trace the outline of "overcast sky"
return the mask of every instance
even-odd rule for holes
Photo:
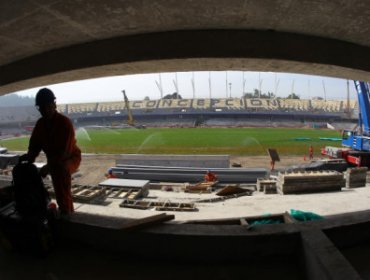
[[[251,92],[255,89],[260,89],[264,93],[271,92],[281,97],[285,97],[293,92],[298,95],[303,99],[307,99],[318,96],[329,99],[346,99],[347,93],[347,81],[342,79],[294,74],[263,72],[215,71],[209,72],[185,72],[154,74],[147,74],[120,76],[49,85],[45,85],[54,91],[57,98],[57,103],[61,104],[66,103],[74,103],[110,101],[122,101],[122,90],[125,90],[129,100],[141,100],[148,96],[151,99],[159,99],[161,95],[160,87],[162,86],[162,95],[171,94],[177,91],[175,85],[177,84],[179,94],[184,98],[210,98],[241,97],[243,92],[243,73],[244,75],[244,92]],[[24,96],[34,96],[39,88],[35,88],[29,90],[17,92],[17,94]],[[352,99],[355,98],[355,89],[352,81],[350,81],[350,95]]]

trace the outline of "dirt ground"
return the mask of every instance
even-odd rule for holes
[[[123,156],[121,155],[93,154],[95,155],[84,155],[80,167],[79,172],[79,176],[73,180],[75,184],[88,185],[96,185],[102,181],[106,179],[105,175],[110,167],[115,166],[115,161]],[[270,169],[270,161],[269,157],[265,156],[253,156],[243,157],[231,156],[230,159],[230,164],[237,163],[241,164],[241,167],[246,168],[260,167]],[[279,162],[276,162],[275,167],[277,169],[287,167],[293,165],[307,162],[302,157],[294,156],[282,156]]]

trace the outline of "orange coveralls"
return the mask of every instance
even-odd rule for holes
[[[210,182],[212,182],[217,181],[217,177],[214,173],[208,172],[207,172],[204,178],[205,178],[205,181]]]
[[[313,159],[313,148],[311,145],[309,148],[309,159]]]
[[[74,128],[69,118],[57,112],[56,111],[51,120],[47,122],[44,118],[40,118],[37,122],[31,136],[28,151],[29,158],[30,162],[34,162],[35,158],[38,156],[41,150],[46,154],[49,170],[52,180],[58,205],[61,212],[68,213],[74,212],[74,208],[71,191],[71,174],[77,171],[81,161],[81,152],[76,144]]]

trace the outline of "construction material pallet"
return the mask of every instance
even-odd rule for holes
[[[72,185],[71,190],[72,196],[74,201],[79,202],[88,203],[95,199],[104,197],[105,196],[105,192],[103,188],[95,186],[84,185],[80,185],[74,184],[76,185]],[[50,185],[45,185],[46,189],[51,197],[55,198],[55,193],[54,188]]]
[[[106,197],[108,198],[119,199],[128,199],[133,200],[138,198],[141,197],[139,190],[135,189],[126,189],[111,187],[104,187]]]
[[[155,202],[151,201],[133,200],[125,200],[118,206],[125,208],[131,208],[135,209],[146,210],[151,208],[155,208],[155,210],[160,211],[195,211],[199,210],[195,207],[194,203],[188,203],[166,202]]]
[[[346,188],[352,188],[365,187],[366,185],[366,180],[368,168],[366,167],[359,167],[357,168],[348,168],[345,173],[346,183]]]
[[[279,173],[277,180],[277,189],[279,193],[286,194],[309,193],[321,192],[336,191],[340,191],[345,185],[345,181],[342,173],[335,171],[308,171],[306,172],[291,172]]]
[[[261,178],[257,179],[257,190],[266,194],[270,194],[277,193],[277,190],[276,185],[277,187],[277,182],[276,180],[268,179],[259,179]]]
[[[89,202],[94,199],[100,197],[104,195],[104,191],[105,190],[100,187],[83,185],[74,185],[72,188],[72,196],[75,201],[82,202]]]
[[[149,192],[149,180],[141,180],[123,179],[111,178],[99,183],[99,186],[105,188],[109,193],[111,197],[116,198],[121,198],[136,199],[142,197],[146,197]],[[124,195],[123,192],[127,192],[127,195]]]

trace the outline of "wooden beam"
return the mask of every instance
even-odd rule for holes
[[[167,221],[172,220],[176,217],[173,215],[168,215],[165,213],[160,213],[162,214],[154,215],[149,217],[138,219],[133,220],[126,223],[119,227],[119,230],[128,231],[141,229],[160,224]]]

